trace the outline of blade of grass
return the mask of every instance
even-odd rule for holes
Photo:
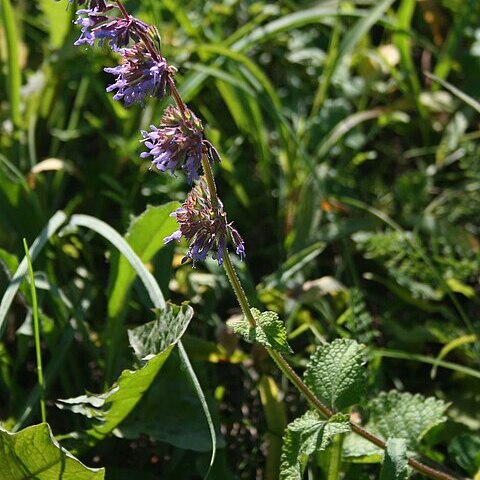
[[[8,69],[7,84],[10,103],[11,115],[11,119],[13,124],[16,129],[20,129],[22,123],[21,110],[21,98],[20,94],[21,82],[21,73],[19,61],[19,42],[14,12],[10,0],[1,0],[1,10],[6,39],[7,49]]]
[[[438,359],[418,354],[414,354],[406,352],[387,349],[375,349],[374,352],[375,356],[419,362],[429,364],[448,369],[476,378],[480,379],[480,371],[451,362],[439,361]]]
[[[436,375],[438,368],[438,362],[440,361],[453,350],[463,345],[476,342],[478,338],[476,335],[464,335],[457,338],[444,345],[437,357],[436,361],[431,371],[431,378],[434,379]]]
[[[263,42],[283,32],[317,23],[321,23],[330,25],[331,19],[338,15],[348,17],[367,17],[365,10],[353,10],[346,12],[338,12],[336,8],[322,6],[303,10],[289,14],[263,25],[258,26],[249,33],[233,43],[231,43],[230,38],[225,40],[224,45],[230,46],[231,50],[237,52],[245,52]],[[183,99],[187,102],[196,95],[208,77],[208,73],[202,72],[196,72],[185,77],[179,90]],[[395,28],[394,24],[388,20],[380,19],[380,23],[390,28]],[[217,59],[214,64],[218,66],[222,64],[222,59]]]
[[[30,285],[32,301],[34,332],[34,338],[36,355],[36,359],[38,382],[40,394],[40,406],[42,422],[46,423],[45,390],[41,352],[40,329],[38,310],[38,306],[33,268],[28,245],[26,240],[24,237],[23,243],[28,266]]]
[[[350,115],[346,118],[338,123],[329,133],[320,145],[319,145],[312,165],[316,165],[341,138],[355,127],[361,123],[380,117],[383,113],[383,109],[375,109],[371,110],[357,112]]]
[[[244,37],[232,45],[233,50],[238,51],[244,51],[265,41],[280,33],[296,28],[298,28],[315,23],[328,23],[338,15],[348,17],[363,17],[367,22],[373,10],[368,11],[356,9],[346,12],[338,11],[337,8],[320,6],[292,13],[255,28],[250,34]],[[383,7],[383,3],[393,3],[393,0],[383,0],[385,1],[373,8]],[[391,26],[391,22],[382,19],[382,24],[387,24]],[[380,18],[381,15],[375,18],[373,24]]]
[[[338,434],[335,438],[332,445],[330,446],[329,451],[327,480],[336,480],[340,477],[342,461],[342,451],[345,434]]]
[[[427,77],[437,82],[456,96],[461,100],[479,113],[480,113],[480,103],[467,94],[460,90],[450,83],[429,72],[423,72]]]
[[[324,64],[325,66],[316,92],[314,98],[313,103],[309,117],[310,122],[319,112],[327,96],[328,87],[329,87],[335,64],[338,60],[338,52],[342,30],[342,18],[339,14],[335,19],[335,21],[330,38],[327,53]],[[340,12],[343,4],[339,3],[338,7]]]
[[[386,10],[392,5],[394,0],[383,0],[367,12],[348,32],[344,37],[337,49],[338,33],[338,23],[335,25],[327,57],[326,67],[322,75],[319,89],[315,98],[310,117],[315,116],[326,97],[329,85],[337,67],[354,49],[361,39],[383,15]],[[336,15],[338,19],[342,11],[337,11]]]
[[[427,111],[420,101],[421,85],[416,73],[416,68],[412,57],[411,46],[411,41],[409,33],[412,19],[416,4],[416,0],[403,0],[401,3],[397,13],[398,28],[398,32],[394,33],[393,40],[397,47],[400,53],[400,63],[407,76],[411,89],[411,93],[417,109],[421,117],[427,121],[429,116]],[[421,131],[424,139],[428,140],[429,134],[425,122],[420,122]]]
[[[179,8],[178,2],[171,0],[163,0],[162,4],[176,19],[179,24],[185,31],[190,37],[202,40],[199,29],[194,26],[190,20],[184,8]]]
[[[474,11],[477,0],[467,0],[467,1],[460,3],[461,7],[460,11],[453,16],[453,28],[449,28],[449,33],[438,58],[434,71],[435,75],[441,79],[446,79],[455,62],[455,55],[458,48],[462,41],[464,41],[464,35],[465,29]]]
[[[25,256],[21,262],[2,298],[0,305],[0,339],[2,336],[6,326],[6,316],[13,300],[27,271],[27,259]],[[32,262],[34,261],[47,242],[57,231],[66,220],[66,216],[64,212],[58,210],[51,218],[40,234],[36,239],[32,245],[30,252]]]
[[[53,355],[45,370],[45,374],[44,378],[46,389],[49,388],[60,369],[65,367],[65,356],[69,351],[75,337],[76,331],[69,324],[65,329],[63,334],[57,343],[57,347],[55,350],[55,355]],[[38,401],[40,397],[40,391],[38,383],[30,393],[23,407],[15,425],[12,430],[12,432],[17,432],[25,426],[29,420],[34,410],[34,406]]]
[[[410,82],[414,95],[419,96],[421,88],[419,80],[415,73],[416,71],[413,61],[411,51],[410,39],[407,33],[409,31],[416,4],[416,0],[403,0],[401,3],[397,13],[398,26],[400,31],[393,34],[393,39],[401,55],[401,62]]]
[[[71,217],[70,221],[66,227],[66,231],[71,228],[82,227],[87,228],[99,234],[107,240],[120,251],[136,271],[145,287],[150,298],[156,308],[164,309],[166,304],[163,294],[152,274],[147,269],[141,260],[131,247],[117,231],[104,222],[92,216],[79,214],[76,214]]]
[[[130,246],[120,234],[106,223],[94,217],[87,215],[76,214],[71,217],[70,222],[66,228],[84,227],[96,232],[107,240],[123,254],[137,273],[145,287],[154,307],[159,308],[165,308],[165,300],[162,292],[156,280]],[[205,477],[206,479],[215,461],[216,451],[216,437],[215,430],[209,408],[203,391],[194,370],[181,342],[179,340],[178,345],[180,357],[185,368],[190,377],[192,384],[202,406],[211,436],[212,446],[212,452],[209,467]]]
[[[267,437],[269,442],[268,451],[266,455],[265,480],[275,480],[279,478],[280,462],[282,447],[282,439],[283,433],[288,423],[282,398],[281,392],[274,379],[268,375],[263,375],[260,380],[259,387],[260,398],[266,421],[268,430]]]

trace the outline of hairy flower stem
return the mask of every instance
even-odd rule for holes
[[[158,57],[157,52],[148,36],[143,32],[137,28],[134,27],[137,34],[151,55],[154,60],[160,60]],[[124,6],[121,0],[115,0],[116,4],[117,4],[120,11],[125,19],[128,20],[131,18]]]
[[[303,381],[280,353],[266,346],[267,352],[283,373],[316,410],[320,412],[325,418],[330,418],[334,413],[328,407],[323,404]],[[247,298],[229,255],[228,250],[224,257],[224,266],[226,273],[243,313],[252,327],[256,326],[255,320],[250,310],[250,306]],[[447,474],[434,469],[412,458],[408,458],[408,463],[411,467],[435,480],[455,480],[455,478]],[[208,159],[204,156],[202,163],[210,195],[212,199],[212,204],[217,203],[217,193],[213,173]],[[387,447],[385,442],[362,427],[350,421],[351,430],[363,437],[383,450]]]
[[[170,89],[172,95],[181,113],[183,118],[186,119],[186,106],[181,97],[175,85],[173,78],[169,75],[168,78],[168,82]],[[215,195],[215,199],[216,201],[216,197]],[[213,196],[212,199],[213,201]]]
[[[116,2],[123,16],[128,20],[130,17],[122,2],[119,0],[116,1]]]
[[[228,250],[224,256],[224,266],[227,276],[241,308],[251,327],[254,328],[256,327],[256,322],[251,312],[250,307],[242,286],[239,279],[229,255]]]
[[[210,163],[207,157],[204,155],[202,159],[202,164],[204,172],[204,175],[206,179],[213,207],[216,208],[218,204],[218,199],[216,186],[213,174]],[[243,290],[237,277],[238,286],[243,292]],[[239,298],[238,300],[243,307]],[[248,302],[246,306],[248,309]],[[233,287],[236,293],[235,287]],[[233,265],[232,268],[233,271]]]
[[[328,419],[335,413],[320,401],[280,353],[270,347],[266,347],[267,352],[283,373],[318,412]],[[229,255],[226,250],[223,264],[228,278],[243,313],[251,326],[256,328],[256,321],[251,312],[248,300]],[[435,480],[457,480],[453,476],[439,471],[412,458],[408,458],[408,463],[412,468]],[[218,208],[218,199],[215,181],[209,160],[205,154],[202,159],[202,164],[213,208]],[[352,431],[384,450],[386,446],[385,442],[355,423],[350,422]],[[168,84],[173,98],[183,117],[186,118],[186,107],[176,87],[172,76],[168,74]],[[137,34],[154,59],[158,60],[158,55],[150,38],[137,28]],[[121,0],[115,0],[123,16],[129,21],[130,17]]]

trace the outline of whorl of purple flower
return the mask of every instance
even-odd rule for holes
[[[176,219],[179,225],[179,229],[164,239],[164,243],[168,243],[173,240],[180,240],[182,236],[190,243],[186,255],[182,260],[183,264],[190,258],[195,263],[206,259],[210,251],[212,251],[212,257],[217,260],[219,265],[222,265],[228,238],[236,248],[236,252],[242,260],[246,255],[244,241],[231,223],[227,223],[227,218],[220,199],[216,208],[213,207],[211,199],[206,182],[202,177],[199,182],[189,193],[184,204],[172,214]]]
[[[129,48],[120,49],[119,53],[123,56],[123,60],[121,64],[112,68],[106,68],[103,70],[116,76],[116,82],[107,88],[107,92],[118,90],[113,98],[116,100],[123,100],[126,107],[131,106],[134,102],[142,103],[146,96],[151,96],[161,98],[165,96],[167,91],[168,77],[173,71],[168,65],[164,58],[158,55],[158,59],[153,57],[142,41]]]
[[[148,25],[131,16],[128,19],[123,17],[109,17],[104,14],[114,7],[111,5],[107,5],[105,10],[93,9],[84,9],[76,11],[78,15],[77,22],[82,28],[80,37],[74,44],[78,46],[86,43],[93,47],[96,39],[101,44],[106,39],[113,50],[118,50],[118,48],[127,46],[131,40],[137,43],[140,39],[139,32],[145,34],[148,32]]]
[[[142,153],[140,157],[145,158],[152,156],[152,165],[162,172],[169,171],[173,174],[181,168],[185,171],[190,183],[199,178],[199,172],[206,142],[203,138],[203,126],[191,110],[185,109],[183,115],[178,107],[170,105],[165,109],[159,129],[151,124],[151,132],[142,131],[143,141],[148,151]]]

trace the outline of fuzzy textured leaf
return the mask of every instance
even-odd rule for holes
[[[293,353],[287,341],[287,336],[286,329],[276,313],[271,311],[260,312],[258,309],[252,308],[251,312],[257,323],[257,327],[251,327],[246,318],[238,319],[232,319],[227,322],[230,327],[238,334],[242,336],[245,340],[252,343],[257,342],[263,345],[271,348],[281,353]]]
[[[122,422],[142,398],[169,356],[174,346],[180,339],[193,315],[193,311],[191,307],[184,305],[180,307],[168,304],[164,311],[157,310],[157,319],[128,332],[132,346],[139,357],[147,360],[143,367],[135,371],[127,370],[123,371],[117,381],[107,392],[97,395],[83,395],[75,398],[59,400],[57,404],[60,408],[68,409],[76,413],[100,420],[101,422],[93,426],[89,433],[98,438],[102,438],[108,434]]]
[[[386,443],[386,447],[383,464],[380,477],[380,480],[407,480],[408,476],[407,459],[407,445],[405,439],[401,438],[390,438]]]
[[[311,357],[304,375],[306,384],[311,388],[321,401],[331,408],[336,409],[342,409],[359,402],[364,393],[366,384],[363,353],[363,347],[353,340],[345,339],[338,339],[327,345],[320,346]]]
[[[407,450],[414,450],[420,441],[430,429],[446,420],[444,414],[449,405],[444,402],[431,397],[426,398],[419,394],[402,393],[397,391],[382,392],[368,404],[369,419],[366,425],[367,430],[385,440],[392,438],[405,438]],[[381,461],[381,450],[360,437],[351,435],[345,440],[345,456],[350,457],[371,457],[371,461]]]
[[[346,433],[350,431],[349,419],[348,415],[336,414],[328,420],[322,419],[317,411],[309,411],[302,416],[296,419],[288,425],[284,437],[284,442],[282,450],[280,480],[301,480],[305,462],[308,456],[317,451],[325,450],[331,443],[335,435],[342,433]]]
[[[193,308],[187,305],[178,306],[168,302],[166,309],[155,309],[157,319],[128,331],[129,344],[133,348],[138,359],[142,360],[149,356],[161,353],[166,347],[175,343],[182,337],[187,327],[193,316]]]
[[[60,445],[54,438],[48,424],[44,423],[29,427],[17,433],[11,433],[0,427],[0,470],[2,480],[25,480],[29,479],[44,480],[97,480],[103,480],[105,475],[104,469],[88,468]]]

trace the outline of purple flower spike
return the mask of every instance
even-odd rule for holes
[[[124,18],[115,19],[107,23],[101,25],[94,29],[93,31],[95,38],[101,41],[104,39],[108,39],[111,46],[115,48],[123,47],[128,45],[131,39],[137,43],[140,39],[137,32],[147,33],[148,29],[148,25],[135,18],[130,16],[128,20]]]
[[[141,153],[141,158],[153,157],[152,165],[162,172],[169,171],[173,174],[181,168],[185,171],[190,183],[199,178],[199,172],[204,151],[203,128],[201,123],[190,110],[186,109],[183,117],[178,107],[170,105],[166,108],[159,128],[151,126],[151,132],[141,131],[148,151]]]
[[[95,27],[109,20],[104,14],[106,10],[88,9],[81,9],[76,12],[78,16],[76,23],[82,27],[80,36],[78,40],[73,44],[78,46],[86,43],[93,47],[96,38],[95,33]]]
[[[117,51],[121,47],[127,46],[132,39],[135,43],[140,40],[139,33],[147,34],[148,30],[148,25],[131,16],[127,19],[122,17],[118,18],[114,17],[107,17],[105,13],[114,7],[107,4],[104,10],[95,9],[85,9],[77,11],[78,17],[77,22],[82,28],[80,37],[74,44],[78,46],[86,43],[93,47],[96,39],[101,45],[106,39],[111,47]]]
[[[118,50],[124,58],[122,64],[112,68],[106,68],[103,70],[116,76],[116,82],[107,88],[107,92],[118,90],[113,98],[116,100],[123,100],[126,107],[136,102],[143,104],[145,97],[150,96],[162,98],[166,95],[168,77],[172,71],[164,59],[160,57],[154,59],[143,43],[138,43],[129,48]]]
[[[190,243],[186,255],[182,260],[183,264],[190,258],[195,263],[206,259],[210,251],[212,251],[212,258],[216,259],[219,265],[222,265],[228,239],[232,241],[237,253],[242,260],[245,256],[245,245],[237,230],[233,228],[231,223],[227,223],[226,214],[220,199],[216,208],[213,208],[211,199],[205,179],[201,177],[199,182],[189,193],[184,204],[172,214],[179,224],[179,229],[164,239],[164,243],[168,243],[173,240],[179,240],[183,236]]]

